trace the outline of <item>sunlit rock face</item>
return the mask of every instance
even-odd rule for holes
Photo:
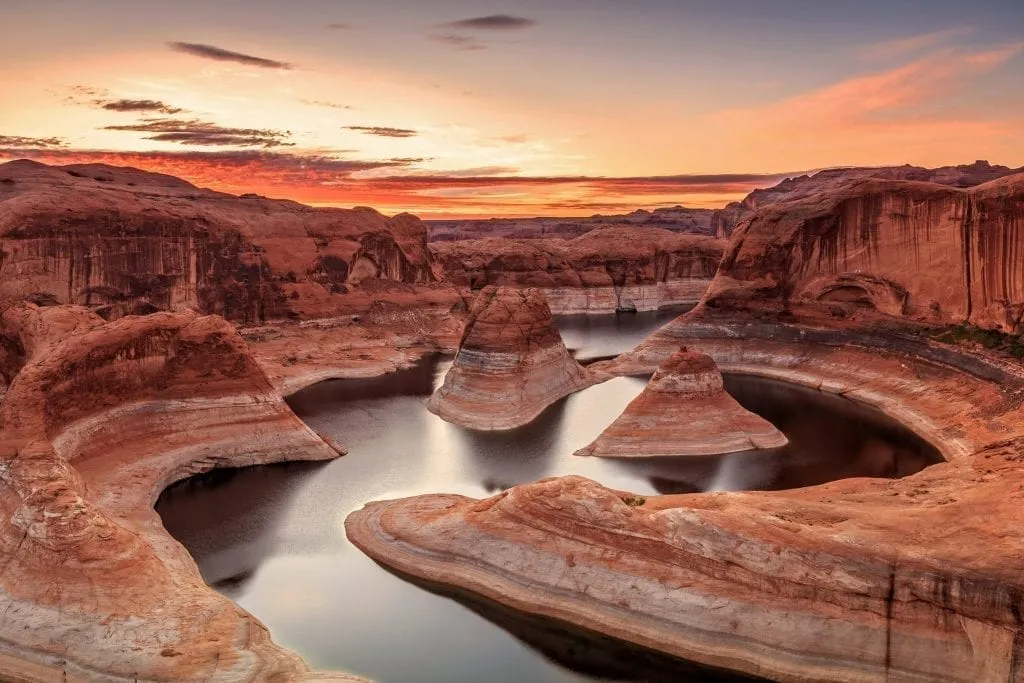
[[[772,204],[760,210],[738,228],[705,301],[710,309],[780,311],[803,306],[840,318],[877,315],[944,324],[962,322],[1019,333],[1024,312],[1024,272],[1018,267],[1024,258],[1024,174],[1016,174],[968,189],[911,181],[868,180],[794,201]]]
[[[595,377],[572,358],[563,343],[543,294],[535,289],[486,287],[474,299],[458,352],[442,386],[431,396],[428,406],[430,410],[449,422],[474,429],[489,430],[511,429],[528,423],[553,402],[596,381]]]
[[[744,409],[724,390],[722,376],[715,362],[707,355],[687,351],[685,347],[662,363],[642,393],[629,404],[625,411],[593,442],[575,454],[609,457],[642,457],[699,456],[780,447],[788,442],[785,436],[768,421]]]
[[[725,242],[707,236],[675,234],[656,227],[600,227],[572,240],[550,239],[517,240],[501,238],[432,243],[430,248],[445,279],[458,286],[476,288],[486,286],[533,287],[543,290],[554,313],[610,312],[617,310],[652,310],[666,306],[695,303],[703,294],[721,258]]]
[[[1014,169],[980,160],[970,164],[940,167],[932,169],[908,165],[887,167],[854,167],[823,170],[812,175],[805,175],[788,178],[771,187],[754,190],[740,202],[733,202],[721,209],[714,210],[711,233],[719,237],[728,237],[741,222],[755,211],[771,204],[802,199],[823,192],[833,192],[846,185],[870,179],[916,181],[961,188],[973,187],[1003,177],[1021,172],[1024,168]]]
[[[325,460],[337,457],[340,447],[326,444],[291,412],[256,364],[234,326],[218,316],[163,312],[106,322],[84,307],[17,303],[0,309],[0,338],[6,351],[3,371],[12,378],[0,408],[0,553],[5,558],[0,579],[0,635],[4,643],[0,675],[5,680],[214,680],[297,679],[309,673],[301,658],[274,645],[261,623],[206,585],[193,561],[165,531],[152,505],[167,484],[208,469],[294,460]]]
[[[47,166],[29,160],[0,164],[0,292],[0,296],[33,296],[36,300],[86,305],[110,320],[126,314],[188,308],[241,322],[335,314],[342,294],[359,291],[365,282],[425,285],[434,282],[423,223],[409,214],[388,218],[371,209],[316,209],[293,202],[246,195],[240,197],[199,188],[171,176],[103,165]]]

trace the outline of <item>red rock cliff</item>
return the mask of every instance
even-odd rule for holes
[[[806,305],[837,316],[882,314],[942,324],[963,322],[1020,333],[1024,310],[1024,274],[1020,266],[1024,257],[1024,173],[965,189],[915,181],[866,180],[792,201],[772,204],[758,211],[739,226],[704,302],[711,308],[763,309],[776,312]]]
[[[250,322],[283,317],[328,315],[337,308],[336,296],[356,288],[365,280],[421,284],[433,281],[425,229],[419,219],[405,214],[389,219],[371,209],[322,209],[250,195],[236,196],[201,189],[171,176],[100,165],[50,167],[27,160],[0,164],[0,296],[26,296],[84,305],[111,319],[133,312],[186,308],[220,314],[233,321]]]

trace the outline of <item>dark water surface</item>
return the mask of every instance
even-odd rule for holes
[[[563,399],[526,427],[503,433],[476,433],[448,424],[427,411],[424,404],[450,364],[435,357],[410,370],[371,380],[330,381],[306,389],[288,400],[297,414],[315,429],[335,437],[349,448],[349,455],[327,464],[292,464],[219,471],[168,488],[156,506],[167,528],[194,556],[207,582],[267,623],[276,642],[301,654],[316,669],[343,669],[386,683],[412,681],[462,682],[576,681],[600,679],[669,680],[712,680],[707,673],[683,673],[680,662],[628,648],[598,636],[565,630],[561,625],[511,614],[463,596],[457,601],[397,577],[373,563],[345,540],[343,522],[348,513],[371,500],[437,492],[483,497],[510,486],[556,475],[581,474],[608,485],[644,494],[690,491],[791,488],[852,476],[902,476],[939,459],[933,448],[879,413],[845,399],[772,381],[737,376],[727,377],[727,388],[741,403],[775,423],[792,441],[784,450],[709,458],[662,458],[636,462],[572,456],[573,451],[592,441],[645,386],[645,378],[618,378]],[[583,360],[627,351],[674,313],[559,318],[566,344]]]

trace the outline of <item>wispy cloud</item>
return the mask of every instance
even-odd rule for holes
[[[470,51],[483,50],[487,48],[487,45],[472,37],[463,35],[450,34],[435,34],[428,36],[429,40],[449,46],[457,50]]]
[[[42,148],[47,149],[65,147],[66,143],[63,139],[56,137],[45,137],[41,138],[21,136],[0,135],[0,147],[7,148]]]
[[[337,109],[353,110],[355,107],[329,101],[321,100],[301,99],[300,103],[311,106],[323,107]]]
[[[948,44],[956,39],[974,32],[974,26],[959,26],[941,30],[874,43],[861,46],[857,49],[857,56],[863,59],[874,60],[890,59],[920,52]]]
[[[170,42],[169,46],[172,50],[183,53],[211,60],[236,63],[245,65],[271,69],[289,70],[294,68],[293,64],[281,61],[254,56],[209,45],[197,43],[179,42]]]
[[[375,126],[345,126],[346,129],[355,131],[374,136],[394,138],[404,138],[415,137],[419,133],[415,130],[409,129]]]
[[[332,30],[348,30],[353,28],[352,24],[345,23],[341,23],[338,22],[334,23],[326,24],[326,28]]]
[[[535,26],[538,22],[530,18],[505,14],[495,14],[484,16],[475,17],[449,22],[443,25],[446,27],[461,30],[474,30],[501,31],[525,29]]]
[[[110,101],[96,100],[96,104],[106,110],[120,112],[155,113],[160,113],[169,115],[181,113],[185,111],[184,109],[172,106],[160,101],[147,99],[143,100],[119,99]]]
[[[249,128],[232,128],[198,120],[181,120],[165,118],[147,119],[135,124],[105,126],[103,130],[151,133],[145,139],[157,141],[192,145],[211,146],[273,147],[282,146],[291,146],[295,144],[287,141],[291,134],[289,131]]]

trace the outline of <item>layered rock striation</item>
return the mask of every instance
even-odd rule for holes
[[[714,218],[717,210],[677,206],[650,210],[641,209],[622,215],[595,215],[588,217],[556,217],[426,220],[429,242],[471,240],[493,237],[501,237],[518,240],[544,238],[571,239],[598,228],[639,226],[664,229],[671,232],[715,236]]]
[[[0,293],[0,297],[34,297],[37,301],[85,305],[109,320],[130,313],[191,309],[244,323],[292,317],[307,318],[334,315],[367,302],[358,294],[368,287],[436,287],[423,223],[407,213],[390,219],[369,208],[344,209],[318,208],[252,195],[235,196],[203,189],[171,176],[102,165],[47,166],[29,160],[0,164]]]
[[[0,317],[0,333],[7,351],[4,371],[14,376],[0,406],[0,551],[5,559],[0,577],[0,673],[9,680],[300,680],[310,675],[302,659],[274,645],[261,622],[207,586],[186,551],[166,533],[152,504],[169,483],[218,466],[243,466],[291,460],[328,460],[339,454],[302,423],[275,392],[233,327],[221,318],[188,313],[161,313],[106,322],[82,306],[39,307],[25,303],[8,306]]]
[[[576,455],[590,455],[606,457],[661,457],[713,455],[760,449],[780,448],[788,443],[787,438],[768,421],[745,409],[725,391],[721,373],[711,357],[682,348],[661,364],[645,388],[627,407],[622,414],[589,445],[577,451]]]
[[[607,227],[594,230],[574,239],[514,240],[498,238],[429,244],[443,278],[457,286],[476,289],[489,285],[511,287],[534,287],[543,290],[555,313],[611,312],[617,310],[653,310],[661,307],[696,303],[704,293],[722,256],[724,243],[711,237],[675,234],[656,228]]]
[[[1024,256],[1024,174],[1016,174],[966,189],[912,181],[867,180],[793,201],[772,204],[758,211],[738,228],[704,301],[711,314],[716,310],[861,319],[884,317],[943,325],[964,323],[1018,334],[1024,314],[1024,278],[1018,267]]]
[[[576,362],[565,347],[543,294],[539,290],[487,287],[481,291],[473,302],[455,359],[441,386],[428,400],[428,408],[443,419],[464,427],[481,430],[505,430],[528,424],[552,403],[598,381],[598,377]]]

